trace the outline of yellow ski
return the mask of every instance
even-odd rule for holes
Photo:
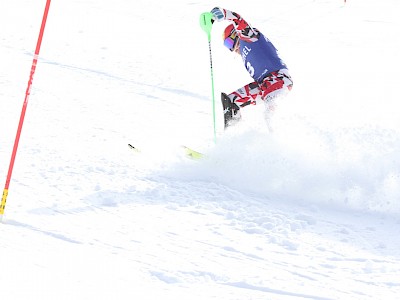
[[[188,147],[184,146],[181,147],[184,149],[186,155],[191,158],[194,159],[200,159],[204,157],[204,154],[203,154]]]
[[[192,159],[196,159],[195,160],[199,159],[204,158],[204,154],[201,153],[190,148],[186,146],[182,146],[182,150],[183,149],[186,156]],[[141,151],[140,149],[136,147],[131,144],[128,144],[128,147],[132,150],[137,153],[140,153]]]

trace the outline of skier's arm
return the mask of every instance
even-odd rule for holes
[[[225,20],[232,21],[240,39],[250,42],[258,41],[259,36],[259,32],[257,29],[253,28],[238,14],[229,10],[217,7],[215,7],[211,12],[213,15],[215,20],[220,21]]]

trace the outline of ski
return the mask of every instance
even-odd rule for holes
[[[182,146],[182,147],[184,150],[186,155],[191,158],[194,159],[202,159],[204,156],[204,154],[200,152],[194,150],[186,146]]]
[[[128,144],[128,147],[135,152],[140,152],[140,150],[132,145],[130,144]]]
[[[200,159],[204,158],[204,154],[200,152],[193,150],[193,149],[186,146],[181,146],[181,147],[184,152],[185,156],[186,156],[189,158],[197,160]],[[131,150],[137,153],[139,153],[142,151],[137,147],[136,147],[129,143],[128,146]]]

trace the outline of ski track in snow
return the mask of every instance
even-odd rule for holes
[[[112,5],[97,1],[52,2],[10,189],[4,222],[0,227],[0,266],[1,297],[12,299],[372,299],[396,299],[400,292],[400,203],[400,140],[396,84],[399,61],[394,55],[398,46],[398,3],[393,0],[383,0],[377,10],[375,1],[325,1],[289,0],[266,4],[268,10],[255,10],[240,2],[225,1],[214,3],[172,1],[159,3],[116,0]],[[218,117],[218,140],[215,146],[212,140],[209,65],[207,39],[198,27],[198,15],[218,4],[236,10],[269,35],[281,50],[295,80],[294,90],[280,105],[273,120],[274,134],[267,131],[262,113],[262,104],[243,112],[245,121],[233,130],[222,132],[222,120]],[[0,5],[0,27],[5,29],[0,41],[1,57],[0,86],[0,171],[5,177],[32,57],[32,52],[43,8],[26,0]],[[229,57],[213,38],[213,51],[216,91],[229,91],[248,83],[248,77],[231,77],[244,71],[240,60]],[[373,73],[364,64],[377,54],[391,59],[392,68]],[[179,151],[181,143],[206,153],[201,161],[188,160]],[[177,32],[185,38],[185,43],[170,37],[170,32]],[[142,153],[133,153],[127,146],[128,142],[140,147]],[[219,37],[222,25],[216,24],[212,35]],[[168,26],[159,26],[168,15]],[[221,113],[216,92],[217,116]],[[230,70],[223,69],[226,62],[232,65]]]

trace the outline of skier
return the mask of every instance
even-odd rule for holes
[[[254,81],[235,91],[229,94],[221,93],[221,99],[224,111],[224,120],[225,128],[235,123],[241,119],[240,109],[251,104],[256,104],[257,97],[262,99],[266,106],[266,118],[270,119],[270,113],[275,109],[274,98],[281,94],[291,90],[293,82],[286,66],[279,56],[275,47],[259,30],[250,26],[239,14],[223,8],[217,7],[211,10],[213,17],[213,21],[220,21],[227,20],[233,22],[225,28],[223,35],[224,44],[230,51],[238,53],[241,57],[247,70]]]

